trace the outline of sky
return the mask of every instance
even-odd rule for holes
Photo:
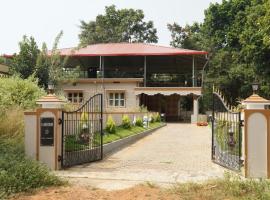
[[[190,24],[196,21],[201,23],[204,18],[204,10],[208,8],[210,3],[219,3],[223,0],[0,0],[0,54],[12,54],[18,51],[18,42],[22,40],[23,35],[33,36],[40,48],[44,41],[50,49],[54,40],[58,33],[63,30],[64,34],[59,43],[59,48],[74,47],[78,45],[79,41],[78,39],[80,20],[88,21],[93,20],[99,14],[104,14],[104,7],[114,4],[118,8],[124,8],[143,9],[145,16],[145,20],[150,20],[154,21],[154,26],[157,28],[159,40],[158,44],[168,46],[171,38],[170,33],[167,28],[167,24],[175,22],[181,25]]]

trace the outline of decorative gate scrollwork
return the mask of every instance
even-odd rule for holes
[[[77,110],[69,112],[63,111],[62,114],[62,157],[61,159],[62,167],[67,167],[99,160],[101,160],[103,156],[103,134],[102,119],[103,109],[102,111],[103,98],[102,94],[97,94],[92,97],[84,104]]]
[[[212,161],[224,167],[234,170],[239,171],[241,168],[243,162],[241,158],[242,158],[242,130],[241,132],[242,127],[241,112],[235,111],[228,106],[226,104],[219,92],[213,92],[213,104],[211,120],[212,122]]]

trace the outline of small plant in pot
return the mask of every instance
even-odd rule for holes
[[[81,143],[88,143],[90,140],[90,134],[91,136],[89,125],[89,121],[88,116],[86,112],[83,112],[81,115],[80,122],[81,120],[80,124],[80,128],[79,139]]]
[[[123,128],[128,129],[132,128],[131,127],[131,121],[128,115],[124,115],[122,118],[122,124]]]
[[[106,131],[109,133],[115,133],[116,131],[116,125],[112,117],[113,116],[109,116],[106,124]]]

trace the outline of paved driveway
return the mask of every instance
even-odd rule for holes
[[[77,184],[94,186],[95,187],[109,189],[120,189],[132,186],[139,183],[143,183],[147,181],[162,185],[169,185],[176,182],[201,181],[211,178],[222,177],[224,172],[222,168],[211,162],[211,132],[209,127],[200,127],[190,124],[178,124],[169,124],[130,146],[119,151],[106,158],[102,161],[74,167],[67,170],[58,172],[61,176],[68,177],[70,181]]]

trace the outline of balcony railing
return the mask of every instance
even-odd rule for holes
[[[146,85],[148,87],[193,87],[193,83],[192,74],[152,74],[151,76],[147,78]],[[194,87],[200,87],[201,85],[201,76],[199,75],[194,78]]]
[[[154,73],[150,74],[147,74],[146,82],[146,86],[149,87],[200,87],[202,83],[201,77],[201,73],[200,73],[196,75],[193,81],[192,75],[191,73],[179,74],[173,73],[175,74],[161,73]],[[113,71],[105,71],[104,75],[106,79],[107,78],[144,78],[144,76],[143,72],[133,72]],[[68,69],[64,71],[64,72],[68,74],[71,73],[77,73],[75,77],[82,78],[100,78],[103,76],[102,75],[101,71],[82,71],[84,70],[77,71],[73,69]],[[140,85],[143,86],[144,84]],[[194,85],[193,83],[194,80]]]

